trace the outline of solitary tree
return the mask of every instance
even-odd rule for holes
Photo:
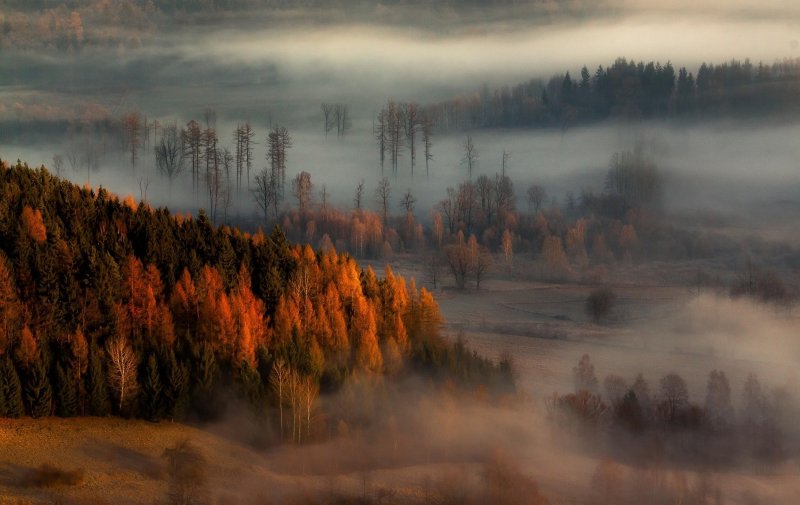
[[[598,387],[598,380],[595,374],[594,367],[588,354],[584,354],[581,358],[577,366],[573,368],[573,378],[576,392],[583,390],[585,390],[591,393],[597,393]]]
[[[378,114],[376,120],[373,125],[373,133],[379,149],[379,155],[381,170],[381,174],[384,171],[385,157],[387,150],[388,137],[387,114],[385,109],[382,109]]]
[[[163,127],[163,133],[156,143],[154,150],[157,170],[163,175],[167,177],[170,189],[173,181],[183,169],[184,165],[184,152],[179,133],[176,125],[171,125]]]
[[[353,199],[356,210],[361,210],[362,206],[364,187],[364,181],[362,178],[357,185],[356,188],[354,199]]]
[[[661,396],[661,400],[658,406],[660,414],[663,420],[671,424],[675,422],[679,414],[688,407],[689,396],[687,386],[685,380],[679,375],[675,373],[670,373],[660,379]]]
[[[389,204],[391,192],[390,184],[388,178],[385,177],[381,178],[375,191],[375,200],[380,205],[384,223],[388,223]]]
[[[110,385],[117,395],[118,401],[118,407],[121,412],[127,401],[131,398],[135,396],[138,389],[137,376],[137,372],[138,360],[125,337],[117,336],[109,340],[106,345],[106,350],[109,362],[108,372]]]
[[[616,298],[616,294],[609,287],[601,287],[592,291],[586,299],[585,308],[587,313],[595,322],[599,322],[607,317],[613,309]]]
[[[477,149],[476,149],[471,135],[468,135],[464,143],[464,154],[462,158],[462,164],[467,166],[470,179],[472,176],[473,170],[477,165],[478,160],[479,156]]]
[[[135,166],[139,147],[141,146],[142,122],[141,116],[138,110],[125,115],[122,120],[122,128],[124,136],[126,149],[129,150],[131,158],[131,164]]]
[[[426,169],[426,177],[429,177],[429,162],[433,160],[434,157],[431,150],[433,145],[432,142],[432,138],[433,122],[427,114],[423,114],[421,123],[422,131],[422,141],[424,149],[424,153]]]
[[[321,109],[323,117],[323,123],[325,135],[326,138],[333,127],[335,123],[333,114],[334,110],[334,105],[330,103],[323,102],[321,105]]]
[[[311,176],[307,171],[303,171],[296,175],[292,183],[293,194],[297,200],[300,212],[304,211],[309,207],[312,197],[312,193],[313,185],[311,181]]]
[[[411,103],[405,107],[405,128],[406,138],[409,150],[411,169],[411,174],[413,178],[416,161],[416,135],[419,124],[419,120],[418,105]]]
[[[538,213],[542,208],[543,204],[546,199],[546,193],[545,189],[541,186],[534,184],[527,189],[529,211],[534,213]]]

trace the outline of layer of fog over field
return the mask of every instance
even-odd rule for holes
[[[208,204],[204,190],[194,193],[188,168],[170,187],[155,171],[152,153],[144,152],[133,167],[118,138],[71,136],[63,132],[37,132],[20,121],[29,114],[68,120],[102,109],[117,117],[136,108],[151,121],[202,122],[205,109],[216,110],[220,146],[233,147],[232,134],[238,122],[250,121],[256,130],[255,173],[265,165],[265,136],[272,125],[286,126],[295,141],[287,161],[287,179],[308,170],[317,191],[325,184],[334,205],[351,208],[356,183],[365,179],[367,207],[378,208],[371,195],[382,174],[372,128],[374,116],[389,99],[424,104],[564,72],[578,77],[581,67],[609,66],[617,57],[666,63],[695,72],[700,63],[749,58],[755,63],[800,57],[800,7],[794,1],[663,1],[628,0],[562,15],[539,11],[529,18],[510,20],[500,12],[481,19],[448,9],[419,11],[419,25],[393,24],[389,10],[374,9],[349,21],[345,15],[311,21],[299,13],[269,25],[222,20],[217,26],[181,27],[145,42],[141,48],[87,48],[75,54],[0,53],[0,157],[51,167],[53,157],[92,148],[105,151],[95,172],[65,170],[69,179],[137,198],[192,214]],[[517,365],[520,387],[536,398],[530,416],[482,407],[434,404],[422,395],[396,416],[408,424],[392,439],[350,438],[275,456],[269,465],[287,489],[315,474],[317,489],[340,486],[347,489],[412,488],[433,474],[432,493],[444,486],[473,490],[479,487],[481,471],[460,463],[488,458],[496,448],[513,448],[509,457],[544,484],[545,491],[581,501],[602,449],[566,439],[552,439],[544,424],[543,395],[572,390],[572,368],[584,353],[591,354],[599,379],[614,372],[631,381],[641,371],[656,394],[660,377],[675,370],[685,375],[692,401],[703,403],[708,372],[719,368],[728,374],[737,408],[748,372],[758,372],[765,390],[783,386],[797,395],[800,327],[795,306],[778,310],[749,302],[673,288],[641,294],[629,286],[617,292],[626,317],[596,338],[552,340],[526,338],[524,331],[539,332],[542,317],[578,322],[564,331],[586,332],[583,304],[589,288],[565,292],[558,308],[537,297],[544,287],[496,275],[479,294],[438,293],[450,329],[465,329],[467,342],[492,358],[508,350]],[[565,129],[471,131],[480,158],[475,176],[499,172],[503,150],[512,154],[507,170],[514,183],[518,208],[526,209],[525,188],[540,183],[558,201],[589,186],[600,192],[611,155],[641,144],[664,175],[665,207],[680,226],[694,226],[708,218],[722,228],[800,245],[800,119],[762,121],[614,122]],[[466,132],[435,134],[429,175],[421,153],[412,177],[406,150],[395,178],[387,161],[384,174],[391,179],[393,212],[400,214],[399,196],[409,188],[417,198],[416,215],[422,222],[447,189],[468,178],[461,160]],[[800,492],[795,461],[762,480],[743,476],[750,468],[716,476],[731,503],[795,503]],[[320,102],[340,102],[349,105],[353,126],[344,139],[324,134]],[[258,225],[262,216],[249,192],[234,193],[230,221]],[[424,277],[419,265],[399,266],[400,273]],[[423,454],[408,455],[403,447],[421,443]],[[800,436],[795,429],[787,443],[797,445]],[[453,466],[433,468],[439,461]]]
[[[220,146],[232,146],[235,123],[250,120],[256,129],[255,170],[264,165],[264,139],[270,125],[286,125],[295,140],[289,155],[287,180],[301,170],[309,171],[318,190],[324,183],[336,204],[351,206],[355,183],[362,178],[371,189],[381,176],[372,128],[374,115],[388,99],[426,103],[529,80],[567,71],[577,77],[581,66],[610,65],[617,57],[666,62],[695,71],[702,61],[721,63],[732,58],[769,62],[799,56],[800,18],[790,4],[777,2],[758,8],[741,1],[725,8],[715,1],[689,11],[663,6],[646,10],[639,1],[563,16],[539,12],[524,20],[510,21],[501,13],[484,17],[445,9],[421,16],[418,27],[409,26],[409,12],[394,26],[389,11],[371,10],[349,21],[341,14],[309,22],[301,13],[286,19],[247,23],[221,21],[218,25],[163,29],[140,48],[85,48],[77,54],[10,53],[2,65],[4,86],[0,89],[0,113],[5,121],[0,146],[3,158],[51,166],[53,155],[82,150],[87,143],[103,143],[100,173],[67,173],[75,182],[104,186],[121,195],[145,196],[139,182],[150,182],[146,198],[152,203],[194,213],[207,203],[203,194],[192,195],[190,179],[178,180],[169,190],[153,169],[153,154],[145,152],[132,170],[116,139],[67,138],[65,134],[34,134],[14,120],[39,115],[64,119],[90,115],[96,109],[118,115],[136,108],[149,118],[182,125],[193,118],[201,122],[205,108],[216,110]],[[643,139],[666,177],[667,206],[676,211],[712,210],[744,219],[754,210],[797,208],[800,129],[792,121],[775,124],[702,123],[688,128],[682,125],[624,123],[558,130],[482,131],[473,134],[480,158],[477,173],[498,172],[503,149],[512,153],[509,171],[520,199],[530,182],[540,183],[557,199],[588,186],[600,191],[610,155]],[[420,158],[412,179],[407,152],[402,156],[400,174],[392,180],[395,207],[401,193],[410,188],[418,199],[417,213],[422,220],[446,188],[467,178],[461,162],[464,133],[435,135],[429,178]],[[354,125],[345,139],[324,138],[320,102],[346,102]],[[231,216],[251,217],[257,209],[246,192],[235,197]]]

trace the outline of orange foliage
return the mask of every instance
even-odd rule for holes
[[[17,351],[17,359],[21,362],[24,367],[29,367],[37,358],[39,349],[37,339],[33,334],[29,327],[27,325],[22,328],[21,337]]]
[[[351,327],[352,340],[356,347],[356,361],[355,365],[358,369],[367,371],[380,372],[383,364],[383,358],[378,344],[374,308],[361,296],[357,296],[353,301],[353,315]]]
[[[37,209],[33,209],[28,206],[24,206],[21,218],[26,233],[35,241],[39,243],[46,241],[47,235],[46,230],[41,211]]]
[[[132,195],[127,195],[122,202],[124,206],[128,207],[131,210],[135,212],[136,211],[138,206],[137,205],[135,200]]]
[[[13,334],[17,327],[18,321],[21,315],[21,306],[19,303],[14,280],[10,270],[10,267],[5,257],[0,254],[0,357],[4,354],[12,340]]]

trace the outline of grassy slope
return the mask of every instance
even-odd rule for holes
[[[273,481],[278,485],[282,479],[268,472],[262,456],[245,446],[208,432],[183,425],[166,422],[155,424],[143,421],[109,418],[0,420],[0,504],[53,502],[58,496],[72,499],[77,503],[85,503],[96,497],[103,497],[108,503],[121,504],[153,503],[166,495],[165,470],[162,455],[165,448],[175,445],[180,440],[189,439],[202,448],[205,454],[212,457],[209,474],[213,485],[235,478],[266,482]],[[21,486],[20,481],[26,473],[45,463],[55,464],[66,470],[84,469],[84,482],[78,486],[41,489]]]

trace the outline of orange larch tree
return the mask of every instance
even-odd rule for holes
[[[29,206],[25,206],[22,211],[21,220],[25,231],[31,239],[39,243],[45,242],[47,238],[46,228],[43,219],[41,211],[37,209],[33,209]]]

